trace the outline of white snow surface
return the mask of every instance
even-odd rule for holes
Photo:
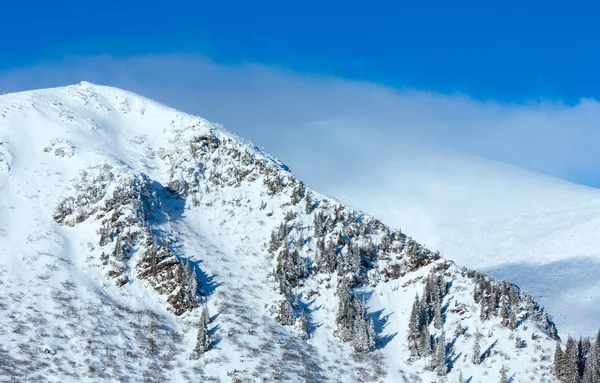
[[[282,164],[250,143],[201,118],[191,116],[126,91],[83,82],[74,86],[0,96],[0,331],[0,381],[78,382],[83,381],[339,381],[430,382],[442,379],[426,368],[427,360],[410,361],[406,341],[408,318],[415,294],[421,292],[430,265],[396,279],[375,278],[362,289],[379,338],[377,349],[366,355],[358,354],[334,336],[337,301],[334,276],[318,274],[308,279],[298,291],[311,313],[310,337],[306,342],[296,336],[296,329],[276,323],[267,309],[280,296],[270,275],[275,263],[267,251],[269,236],[291,208],[287,194],[268,195],[262,183],[247,181],[228,185],[228,174],[210,173],[223,188],[204,184],[187,200],[169,199],[163,187],[169,184],[190,139],[208,133],[286,173]],[[420,211],[410,211],[411,201],[384,210],[370,209],[387,221],[395,221],[397,214],[407,217],[401,228],[415,228],[415,236],[469,266],[488,269],[507,280],[521,282],[544,300],[557,319],[571,330],[588,326],[599,302],[591,294],[598,268],[595,209],[600,203],[595,191],[568,185],[556,189],[554,181],[541,181],[529,190],[513,191],[520,203],[478,209],[493,214],[457,213],[455,209],[442,203],[429,208],[448,220],[435,222],[437,237],[430,236],[425,224],[416,224]],[[112,169],[107,189],[145,177],[160,198],[167,218],[144,224],[173,241],[180,256],[199,268],[198,277],[206,296],[202,298],[212,315],[211,330],[214,346],[198,360],[189,358],[195,343],[199,310],[176,316],[167,310],[165,299],[130,271],[130,282],[119,288],[106,274],[99,261],[98,222],[93,216],[72,225],[58,225],[53,218],[58,202],[75,193],[83,170],[93,175],[100,169]],[[452,308],[464,303],[464,312],[446,311],[446,340],[453,340],[458,323],[468,331],[456,337],[451,354],[454,365],[447,378],[456,382],[460,370],[472,383],[498,381],[500,368],[505,364],[513,382],[553,382],[550,357],[555,343],[526,317],[514,332],[500,325],[498,318],[482,322],[472,297],[473,282],[452,265],[445,276],[453,284],[443,303]],[[479,366],[470,363],[475,327],[483,333],[482,351],[491,346],[491,354]],[[422,193],[468,193],[479,181],[475,173],[471,184],[453,191],[429,188]],[[300,227],[308,229],[313,222],[298,210],[296,218]],[[338,201],[314,194],[325,208],[339,206]],[[529,343],[525,349],[515,349],[515,334]],[[567,271],[574,274],[568,283],[557,279]],[[509,189],[504,185],[491,185],[501,195]],[[539,185],[548,185],[548,192],[539,195]],[[214,164],[221,161],[217,150]],[[196,176],[185,173],[182,180]]]

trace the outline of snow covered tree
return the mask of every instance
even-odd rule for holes
[[[578,377],[583,376],[586,360],[586,356],[589,350],[589,341],[585,347],[584,342],[581,336],[577,344],[576,352],[575,357],[575,361],[576,369]]]
[[[512,330],[514,330],[516,328],[517,324],[517,320],[516,315],[513,308],[511,308],[508,319],[508,327]]]
[[[338,298],[338,309],[336,317],[336,322],[338,325],[338,334],[343,341],[348,341],[352,338],[353,312],[353,307],[347,281],[345,278],[341,278],[338,282],[337,287],[336,294]]]
[[[277,303],[275,307],[276,312],[275,313],[275,320],[279,323],[283,325],[294,325],[296,320],[293,309],[288,299],[282,297]]]
[[[325,233],[324,234],[324,229],[325,217],[321,211],[318,211],[314,216],[313,226],[314,228],[314,235],[315,239],[321,239],[321,238]]]
[[[100,246],[104,246],[108,244],[110,242],[111,238],[111,231],[109,227],[108,222],[105,222],[100,228],[98,232],[100,236],[99,245]]]
[[[578,383],[579,377],[577,369],[578,349],[577,344],[573,338],[569,336],[566,346],[563,358],[561,382],[566,383]]]
[[[291,200],[292,205],[296,205],[301,200],[303,195],[305,192],[305,187],[303,182],[299,181],[295,186],[292,193]]]
[[[308,328],[308,317],[306,313],[307,312],[303,312],[299,319],[298,319],[296,324],[297,326],[298,333],[298,337],[306,341],[309,337]]]
[[[419,340],[417,352],[418,352],[418,356],[423,357],[427,357],[431,355],[433,351],[433,344],[432,337],[430,334],[428,326],[424,326],[421,331],[419,336]]]
[[[366,314],[366,309],[363,303],[359,302],[356,298],[357,303],[356,312],[354,320],[353,333],[353,343],[355,350],[364,353],[375,349],[375,336],[374,325],[372,320],[367,319]]]
[[[583,376],[583,383],[595,383],[600,382],[600,354],[599,356],[600,346],[595,342],[590,348],[590,350],[586,360],[584,373]]]
[[[481,335],[478,330],[476,330],[474,342],[472,352],[472,363],[475,364],[479,364],[481,361],[481,350],[480,341]]]
[[[503,365],[500,371],[500,378],[499,382],[502,383],[507,383],[509,382],[508,377],[508,370],[506,366],[504,365]]]
[[[376,341],[376,336],[373,321],[368,318],[366,314],[366,305],[356,297],[350,294],[350,290],[346,278],[339,279],[336,293],[338,297],[338,312],[336,318],[336,322],[338,326],[336,333],[343,341],[351,341],[356,351],[363,352],[367,352],[375,349]]]
[[[556,345],[554,356],[554,372],[556,377],[562,382],[565,381],[563,377],[565,373],[565,356],[561,346],[560,342],[557,342]]]
[[[434,364],[436,372],[438,376],[446,376],[448,369],[446,357],[446,347],[445,334],[443,330],[439,338],[436,346],[436,350],[434,356]]]
[[[305,202],[306,204],[305,209],[305,213],[308,215],[312,213],[315,207],[315,204],[311,197],[310,192],[307,191],[305,194]]]
[[[201,326],[205,326],[207,329],[211,321],[210,316],[207,306],[203,306],[203,308],[201,314],[200,322]]]
[[[209,331],[209,327],[210,317],[207,307],[205,306],[202,311],[198,331],[196,345],[194,349],[194,357],[198,358],[210,349],[211,343]]]
[[[441,301],[438,299],[433,302],[434,306],[434,312],[433,323],[435,328],[440,330],[443,326],[443,321],[441,305]]]
[[[519,349],[523,348],[523,341],[521,337],[520,336],[516,336],[515,342],[515,346],[518,350]]]
[[[345,264],[346,262],[347,271],[355,274],[359,276],[361,269],[361,260],[360,249],[356,246],[350,243],[348,247],[348,251],[346,257]]]
[[[425,301],[420,301],[418,294],[416,294],[409,320],[408,342],[412,357],[421,357],[430,356],[432,349],[432,342],[428,327],[428,318],[427,309],[425,305]]]
[[[296,286],[299,280],[307,275],[308,271],[305,263],[296,249],[289,251],[287,247],[278,253],[276,268],[274,274],[275,279],[280,283],[280,293],[286,296],[291,293],[292,288]]]
[[[112,253],[113,258],[117,261],[122,262],[124,261],[124,257],[123,246],[120,236],[117,236],[115,247]]]

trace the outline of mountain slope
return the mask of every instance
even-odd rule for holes
[[[1,379],[44,381],[306,381],[427,381],[463,377],[477,383],[500,378],[501,369],[507,368],[513,381],[553,381],[549,356],[555,345],[556,329],[539,304],[516,287],[455,266],[402,233],[310,189],[292,175],[284,165],[246,141],[205,120],[185,114],[121,90],[82,83],[76,86],[0,96],[0,299]]]
[[[438,150],[406,150],[400,159],[403,166],[388,167],[385,163],[368,171],[361,172],[354,182],[334,178],[318,186],[344,201],[377,217],[387,224],[400,227],[431,248],[438,250],[455,262],[477,268],[501,279],[508,279],[530,292],[551,312],[563,336],[568,334],[588,336],[596,333],[600,307],[599,283],[596,277],[600,271],[600,238],[596,234],[600,229],[600,191],[498,163]],[[356,187],[365,184],[379,187]],[[322,175],[316,174],[315,179],[322,179]]]

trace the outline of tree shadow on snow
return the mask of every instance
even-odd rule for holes
[[[381,334],[387,325],[389,317],[394,314],[393,312],[383,316],[384,309],[373,312],[367,314],[368,318],[373,321],[374,329],[377,336],[376,349],[383,349],[397,335],[397,332],[391,334],[383,335]]]
[[[196,262],[189,260],[188,261],[195,272],[199,283],[199,292],[201,296],[207,297],[213,294],[217,288],[224,284],[221,282],[215,282],[215,275],[210,275],[203,271],[200,267],[200,263],[205,262],[201,260]]]

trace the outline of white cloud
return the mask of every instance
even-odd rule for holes
[[[317,152],[337,163],[343,158],[345,166],[369,166],[368,150],[392,153],[398,144],[408,141],[436,145],[521,166],[548,174],[578,182],[600,184],[600,151],[596,147],[600,139],[600,105],[594,100],[582,100],[578,105],[568,106],[554,101],[526,104],[505,104],[492,101],[476,101],[463,94],[446,95],[410,90],[394,90],[381,85],[294,73],[277,68],[251,64],[233,66],[219,65],[199,56],[179,55],[163,55],[126,58],[99,57],[78,58],[0,73],[0,91],[6,92],[74,83],[84,80],[130,89],[178,108],[222,123],[241,135],[268,149],[305,175],[304,153]]]

